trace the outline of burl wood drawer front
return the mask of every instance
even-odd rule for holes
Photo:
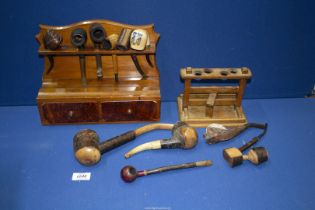
[[[159,120],[159,114],[160,116],[159,110],[160,105],[159,102],[153,101],[129,101],[127,102],[103,102],[101,106],[102,106],[103,119],[108,122],[123,121],[154,121]]]
[[[97,107],[97,103],[90,102],[88,103],[45,103],[42,105],[43,113],[45,120],[52,124],[59,123],[69,123],[90,122],[96,122],[99,120],[99,116]]]

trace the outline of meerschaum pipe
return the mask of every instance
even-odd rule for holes
[[[138,153],[146,150],[165,149],[179,148],[186,149],[191,149],[195,147],[198,142],[198,135],[195,129],[182,122],[182,123],[176,125],[172,130],[172,137],[169,139],[157,140],[142,144],[134,148],[125,154],[125,158],[129,158],[134,155]]]
[[[88,166],[93,165],[99,162],[102,154],[122,145],[127,143],[133,140],[138,136],[144,133],[151,132],[149,131],[163,129],[167,130],[171,130],[181,125],[183,123],[169,124],[157,123],[159,124],[149,124],[145,126],[139,128],[135,130],[129,131],[118,136],[112,138],[100,143],[100,139],[96,132],[92,130],[88,129],[82,130],[75,135],[73,139],[73,146],[75,154],[76,159],[82,164]]]
[[[134,30],[133,30],[130,36],[130,48],[136,50],[140,50],[140,51],[145,49],[147,44],[148,36],[148,34],[146,30],[142,29],[136,29]]]
[[[183,164],[166,166],[149,170],[145,170],[137,171],[136,170],[133,166],[125,166],[125,167],[121,169],[121,177],[124,181],[128,183],[133,182],[136,178],[153,174],[164,172],[172,170],[183,169],[197,167],[204,167],[213,165],[211,160],[204,160],[206,161],[201,161],[189,163],[185,163]]]

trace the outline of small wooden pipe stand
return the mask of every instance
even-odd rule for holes
[[[247,68],[194,68],[189,67],[181,69],[180,74],[181,77],[184,81],[184,93],[177,98],[179,115],[180,120],[187,123],[191,126],[198,127],[205,127],[212,123],[218,123],[231,126],[236,125],[241,125],[247,123],[247,121],[242,109],[241,104],[247,80],[252,77],[251,71]],[[223,80],[227,83],[230,80],[239,80],[239,86],[199,86],[191,87],[191,80],[213,80],[214,82],[217,80]]]
[[[38,51],[40,56],[44,57],[44,71],[42,79],[42,86],[39,91],[37,99],[42,124],[103,123],[150,121],[159,121],[160,117],[160,88],[159,71],[156,65],[155,52],[156,54],[156,46],[160,35],[154,31],[154,24],[139,26],[128,25],[105,20],[92,20],[59,27],[40,25],[40,30],[36,37],[40,46]],[[147,31],[150,41],[145,50],[139,51],[130,49],[123,51],[115,49],[108,50],[95,48],[89,33],[89,28],[94,23],[101,24],[104,28],[108,37],[114,34],[119,35],[123,28],[134,30],[139,28]],[[52,30],[61,35],[63,39],[60,47],[55,50],[46,49],[43,42],[43,37],[48,30]],[[83,49],[78,49],[73,46],[70,39],[71,33],[75,28],[83,28],[87,33],[87,41]],[[86,75],[86,84],[82,84],[81,80],[79,56],[85,57]],[[101,62],[103,69],[103,78],[97,78],[97,72],[96,57],[101,55]]]

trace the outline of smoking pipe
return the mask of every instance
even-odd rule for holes
[[[250,128],[255,128],[264,130],[263,132],[265,133],[267,128],[267,124],[249,123],[246,124],[238,126],[224,126],[220,124],[210,124],[206,129],[204,136],[205,139],[208,144],[213,144],[229,140],[237,136],[247,129]]]
[[[127,28],[123,28],[121,31],[116,44],[116,49],[124,51],[129,49],[130,47],[130,36],[132,32],[132,30]]]
[[[104,43],[106,39],[106,34],[105,30],[101,24],[96,23],[91,25],[89,30],[91,39],[93,42],[95,46],[95,48],[100,49],[103,42]],[[98,79],[102,79],[103,77],[103,71],[102,66],[101,55],[97,54],[96,57],[97,73],[97,77]]]
[[[63,40],[63,38],[60,34],[53,30],[48,30],[45,34],[43,38],[43,42],[45,47],[46,48],[50,50],[56,50],[60,47]],[[52,69],[53,69],[54,65],[54,59],[53,55],[50,55],[48,56],[49,66],[47,70],[46,74],[49,74]]]
[[[190,149],[194,148],[198,142],[198,135],[196,131],[193,127],[188,126],[186,123],[181,122],[176,125],[172,130],[172,137],[168,139],[157,140],[145,143],[138,146],[134,148],[125,154],[126,159],[138,153],[146,150],[165,149],[171,149],[175,148]]]
[[[201,167],[210,166],[212,165],[212,161],[210,160],[204,160],[206,161],[201,161],[189,163],[187,163],[175,165],[166,166],[158,168],[148,170],[144,170],[138,171],[132,166],[126,166],[121,169],[121,177],[124,181],[128,183],[133,182],[136,178],[153,174],[164,172],[172,170],[183,169],[197,167]]]
[[[267,150],[263,147],[252,148],[247,155],[243,155],[242,153],[253,145],[257,143],[265,134],[267,130],[267,124],[265,124],[265,128],[263,132],[257,136],[253,138],[244,145],[239,148],[235,148],[235,147],[224,149],[223,152],[224,159],[226,159],[230,166],[234,167],[243,163],[243,160],[249,160],[253,163],[257,165],[268,160],[268,154]]]
[[[162,129],[171,130],[181,126],[183,124],[181,122],[174,124],[164,124],[160,123],[156,124],[149,124],[139,128],[135,130],[129,131],[118,136],[112,138],[100,143],[100,139],[96,132],[92,130],[88,129],[79,131],[73,138],[73,146],[76,159],[82,164],[88,166],[93,165],[99,162],[102,154],[133,140],[138,136],[144,133],[154,130]]]
[[[73,30],[70,37],[72,45],[78,48],[79,49],[83,49],[85,44],[87,40],[87,35],[85,30],[81,28],[78,28]],[[87,82],[86,73],[85,55],[79,55],[80,62],[81,80],[81,84],[84,86],[86,86]]]
[[[263,147],[255,147],[250,150],[247,155],[243,155],[239,148],[230,148],[226,149],[223,151],[223,155],[225,159],[229,164],[232,167],[234,167],[242,164],[244,160],[248,160],[253,163],[253,164],[258,165],[268,160],[268,155],[269,157],[267,150]]]

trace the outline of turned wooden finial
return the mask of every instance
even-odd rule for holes
[[[242,71],[242,74],[247,74],[249,71],[247,67],[243,67],[241,71]]]
[[[192,68],[191,67],[187,67],[186,70],[187,75],[188,74],[192,74]]]

